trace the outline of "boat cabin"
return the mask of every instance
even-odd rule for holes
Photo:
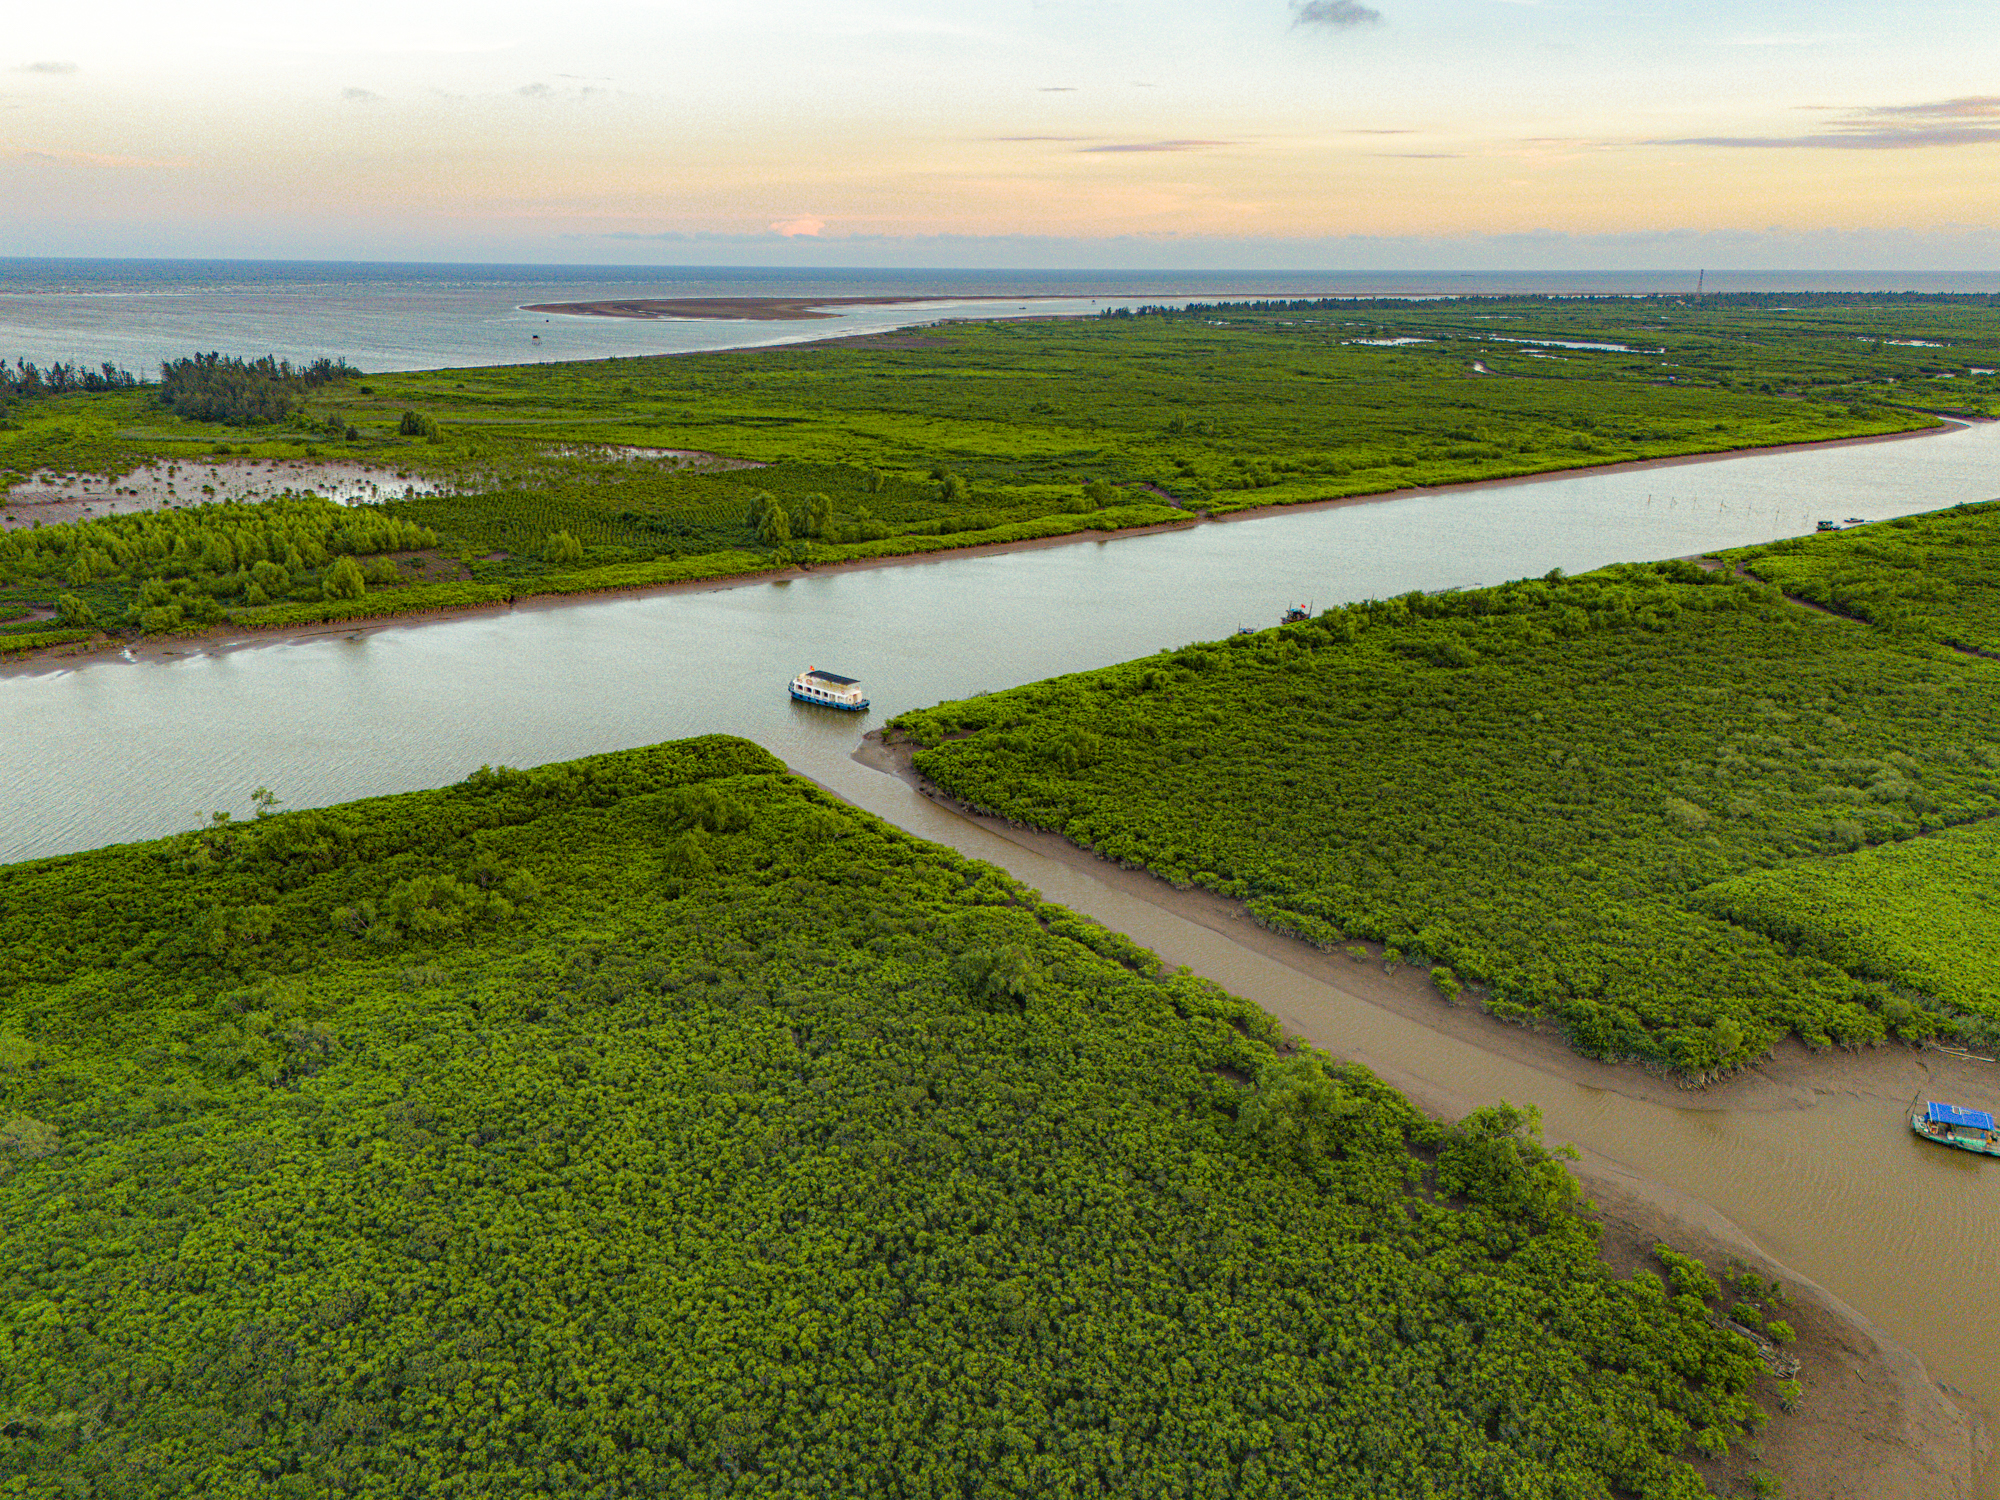
[[[1992,1112],[1925,1100],[1920,1110],[1912,1111],[1912,1126],[1919,1134],[1940,1142],[1984,1154],[2000,1155],[2000,1132]]]
[[[791,681],[790,692],[793,699],[851,711],[864,709],[869,706],[858,680],[810,666]]]

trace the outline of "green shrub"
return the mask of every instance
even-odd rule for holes
[[[330,601],[361,599],[366,592],[366,582],[360,567],[351,556],[343,555],[335,559],[323,576],[321,585],[323,597]]]
[[[1724,1445],[1751,1420],[1755,1359],[1649,1277],[1614,1277],[1520,1111],[1483,1112],[1445,1130],[1360,1069],[1278,1056],[1270,1018],[980,865],[840,805],[748,742],[711,738],[524,770],[484,768],[449,788],[212,825],[187,835],[0,869],[0,1131],[0,1213],[14,1238],[0,1274],[0,1402],[13,1414],[0,1481],[90,1492],[105,1454],[208,1494],[336,1490],[447,1491],[473,1455],[505,1455],[528,1491],[699,1494],[738,1488],[749,1464],[767,1489],[968,1492],[1001,1476],[1010,1493],[1194,1494],[1213,1484],[1219,1453],[1255,1454],[1264,1488],[1447,1493],[1470,1472],[1501,1475],[1524,1493],[1698,1494],[1683,1438]],[[935,1419],[913,1448],[891,1437],[914,1409]],[[290,1418],[242,1442],[277,1392]],[[43,1412],[90,1411],[92,1442]],[[704,856],[660,868],[676,840]]]

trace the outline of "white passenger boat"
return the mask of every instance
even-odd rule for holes
[[[869,707],[869,700],[864,696],[858,680],[813,667],[809,667],[790,682],[790,694],[793,699],[847,711],[861,712]]]

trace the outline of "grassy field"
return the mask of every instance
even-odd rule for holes
[[[1819,299],[1800,309],[1749,298],[1505,300],[1218,309],[1077,321],[970,324],[806,347],[366,376],[312,386],[277,427],[178,420],[143,389],[17,401],[0,421],[0,477],[47,469],[114,474],[150,457],[369,461],[451,482],[454,496],[385,503],[383,515],[435,534],[430,556],[393,552],[357,598],[310,565],[259,584],[265,603],[249,601],[247,568],[201,540],[194,562],[103,574],[83,599],[101,628],[142,630],[140,591],[151,577],[179,586],[181,615],[266,624],[445,608],[536,593],[584,591],[1181,520],[1211,513],[1681,454],[1886,433],[1934,424],[1930,410],[1984,411],[1994,392],[1981,360],[2000,362],[2000,310],[1981,297]],[[0,606],[33,606],[43,617],[10,628],[45,630],[72,568],[67,535],[41,541],[51,567],[0,558]],[[719,469],[622,451],[633,448],[705,451],[763,467]]]
[[[2000,1041],[2000,1000],[1971,971],[1954,983],[1918,983],[1960,963],[1928,924],[1904,935],[1930,955],[1922,969],[1886,952],[1854,963],[1708,897],[1717,884],[1750,876],[1749,890],[1784,889],[1784,868],[2000,814],[2000,667],[1910,632],[1799,609],[1765,583],[1680,562],[1358,605],[1310,621],[900,716],[893,727],[923,745],[915,764],[953,794],[1167,877],[1244,900],[1263,924],[1331,948],[1359,937],[1389,945],[1398,960],[1433,966],[1447,995],[1470,983],[1496,1014],[1558,1024],[1577,1048],[1598,1056],[1649,1060],[1698,1079],[1750,1062],[1788,1033],[1821,1047],[1945,1033]],[[1884,537],[1948,535],[1971,556],[2000,542],[2000,507],[1941,513]],[[1995,937],[1996,909],[1951,883],[1941,903]],[[1860,560],[1849,536],[1816,537],[1783,554],[1808,570],[1823,553]],[[1968,570],[1955,583],[1969,618],[1993,609],[1993,592]]]
[[[1721,1455],[1797,1394],[1723,1318],[1764,1325],[1777,1289],[1659,1251],[1658,1272],[1612,1275],[1567,1170],[1534,1142],[1531,1117],[1500,1105],[1441,1127],[1361,1070],[1281,1049],[1267,1016],[982,866],[849,810],[746,742],[708,738],[520,772],[483,769],[458,785],[0,869],[0,1490],[10,1496],[1012,1496],[1527,1495],[1694,1500],[1708,1492],[1683,1454]]]

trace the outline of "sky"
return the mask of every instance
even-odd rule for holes
[[[271,257],[677,264],[1549,269],[1647,267],[1995,269],[2000,257],[2000,35],[1990,0],[1680,0],[1156,0],[869,0],[566,0],[352,0],[328,9],[221,0],[99,0],[16,13],[0,33],[0,254]]]

